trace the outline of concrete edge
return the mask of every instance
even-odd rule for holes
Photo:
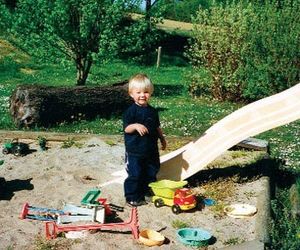
[[[263,184],[263,191],[258,195],[257,200],[257,208],[258,210],[256,219],[255,224],[255,238],[266,244],[266,243],[270,243],[269,226],[269,224],[271,216],[271,203],[270,178],[265,176],[266,177],[262,177],[263,181],[262,186]]]

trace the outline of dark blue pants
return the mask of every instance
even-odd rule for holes
[[[125,180],[124,187],[125,197],[127,201],[137,201],[144,200],[145,195],[149,190],[148,184],[157,180],[156,176],[159,170],[160,165],[159,154],[154,154],[147,156],[134,156],[126,153],[126,165],[127,165],[126,169],[128,176]]]

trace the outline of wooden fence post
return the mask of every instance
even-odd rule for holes
[[[161,55],[161,46],[159,46],[157,52],[158,52],[157,57],[157,67],[158,69],[160,65]]]

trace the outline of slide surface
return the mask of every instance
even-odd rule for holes
[[[282,92],[266,98],[256,101],[237,110],[224,118],[211,127],[197,140],[188,144],[181,148],[160,157],[161,164],[161,168],[157,179],[183,180],[197,173],[224,152],[233,146],[245,139],[276,127],[281,126],[300,119],[300,83]]]

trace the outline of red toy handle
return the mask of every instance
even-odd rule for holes
[[[46,238],[49,239],[53,239],[57,237],[57,228],[58,230],[56,223],[52,221],[47,221],[49,222],[45,222],[45,228]]]
[[[27,202],[25,203],[24,204],[21,211],[20,218],[21,219],[25,219],[27,214],[28,214],[28,209],[29,205]]]
[[[112,210],[110,208],[109,204],[106,203],[107,199],[105,198],[100,198],[99,197],[98,202],[104,206],[105,212],[106,215],[110,215],[112,214]]]

